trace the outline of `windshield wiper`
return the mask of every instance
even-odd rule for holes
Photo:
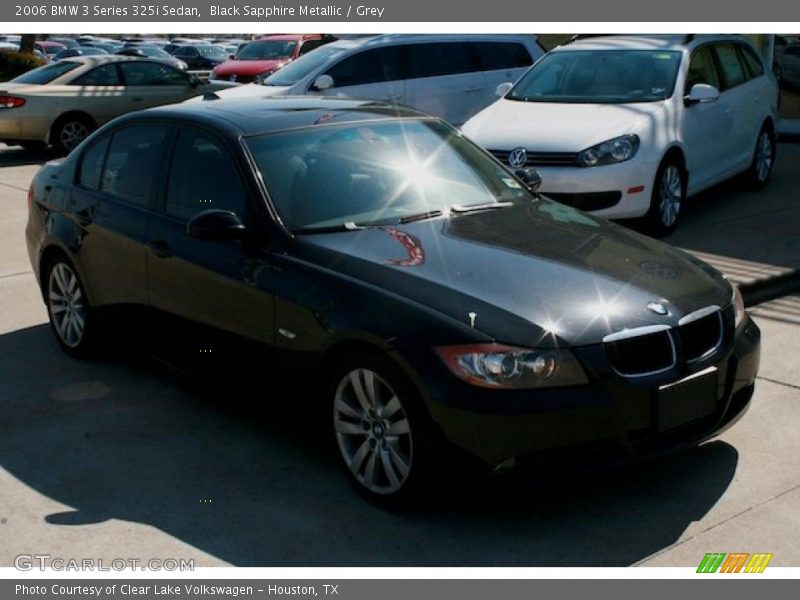
[[[354,231],[364,229],[371,225],[363,225],[352,222],[348,222],[340,224],[325,226],[316,226],[302,227],[291,230],[291,233],[297,235],[323,233],[328,233]]]
[[[454,205],[450,207],[451,212],[460,214],[465,213],[487,210],[491,210],[510,207],[514,206],[514,203],[509,201],[502,201],[500,202],[493,202],[462,206],[458,205]]]
[[[426,220],[432,218],[438,217],[443,215],[445,213],[441,210],[432,210],[406,216],[399,219],[399,224],[406,224],[418,221]]]

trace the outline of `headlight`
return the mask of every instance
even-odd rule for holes
[[[588,383],[585,373],[575,357],[566,350],[542,350],[528,349],[497,344],[479,344],[439,347],[434,349],[451,372],[467,383],[480,387],[500,389],[519,389],[576,385]]]
[[[209,80],[216,80],[218,79],[218,75],[216,71],[216,69],[212,69],[209,75]]]
[[[735,320],[735,327],[738,327],[743,321],[746,315],[743,298],[738,286],[735,284],[731,283],[732,289],[732,302],[734,310]]]
[[[609,140],[589,148],[581,152],[578,157],[578,162],[579,166],[587,167],[611,164],[627,161],[634,157],[638,150],[640,141],[638,136],[634,135],[625,135],[620,137]]]

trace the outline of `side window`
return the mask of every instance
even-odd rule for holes
[[[738,44],[737,48],[739,52],[741,60],[745,67],[748,79],[750,79],[761,76],[764,72],[763,64],[752,48],[742,44]]]
[[[188,79],[184,73],[168,65],[159,63],[142,61],[126,62],[121,64],[124,80],[126,86],[141,86],[188,85]]]
[[[167,134],[167,127],[152,125],[141,125],[123,128],[114,133],[111,142],[100,182],[100,189],[107,194],[139,206],[146,207],[149,203],[154,178],[162,159],[162,154]]]
[[[527,49],[523,44],[510,42],[473,42],[471,44],[474,49],[478,59],[481,69],[485,71],[498,70],[528,67],[533,64],[533,60]]]
[[[79,184],[90,189],[98,190],[100,186],[100,181],[108,147],[109,147],[110,137],[106,137],[90,147],[83,153],[79,175]]]
[[[235,212],[242,218],[246,219],[247,196],[229,151],[213,137],[201,131],[186,128],[180,132],[172,160],[166,199],[166,212],[173,217],[187,220],[201,211],[212,209],[229,210]]]
[[[691,59],[687,80],[685,93],[688,94],[693,86],[701,83],[711,85],[720,90],[720,82],[712,51],[709,46],[703,46],[694,53]]]
[[[70,85],[97,86],[118,86],[122,85],[118,69],[116,64],[108,64],[96,68],[78,77],[71,82]]]
[[[332,67],[327,72],[333,79],[336,87],[371,84],[401,79],[397,47],[387,47],[366,50],[347,57]]]
[[[303,55],[317,48],[323,44],[323,40],[308,40],[302,44],[301,48],[298,55]]]
[[[480,69],[474,62],[467,43],[461,42],[412,44],[405,47],[407,79],[440,76],[472,72]]]
[[[735,46],[731,43],[715,45],[715,49],[720,65],[725,84],[724,88],[729,89],[737,86],[745,82],[747,78]]]

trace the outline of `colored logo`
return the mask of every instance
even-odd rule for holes
[[[706,553],[697,569],[696,573],[763,573],[773,556],[773,553]]]
[[[515,168],[519,168],[525,166],[527,159],[527,151],[524,147],[520,147],[511,151],[509,155],[508,160],[510,166]]]

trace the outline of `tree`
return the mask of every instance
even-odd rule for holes
[[[23,34],[21,39],[20,48],[20,53],[27,53],[32,54],[34,51],[34,46],[36,39],[36,34]]]

